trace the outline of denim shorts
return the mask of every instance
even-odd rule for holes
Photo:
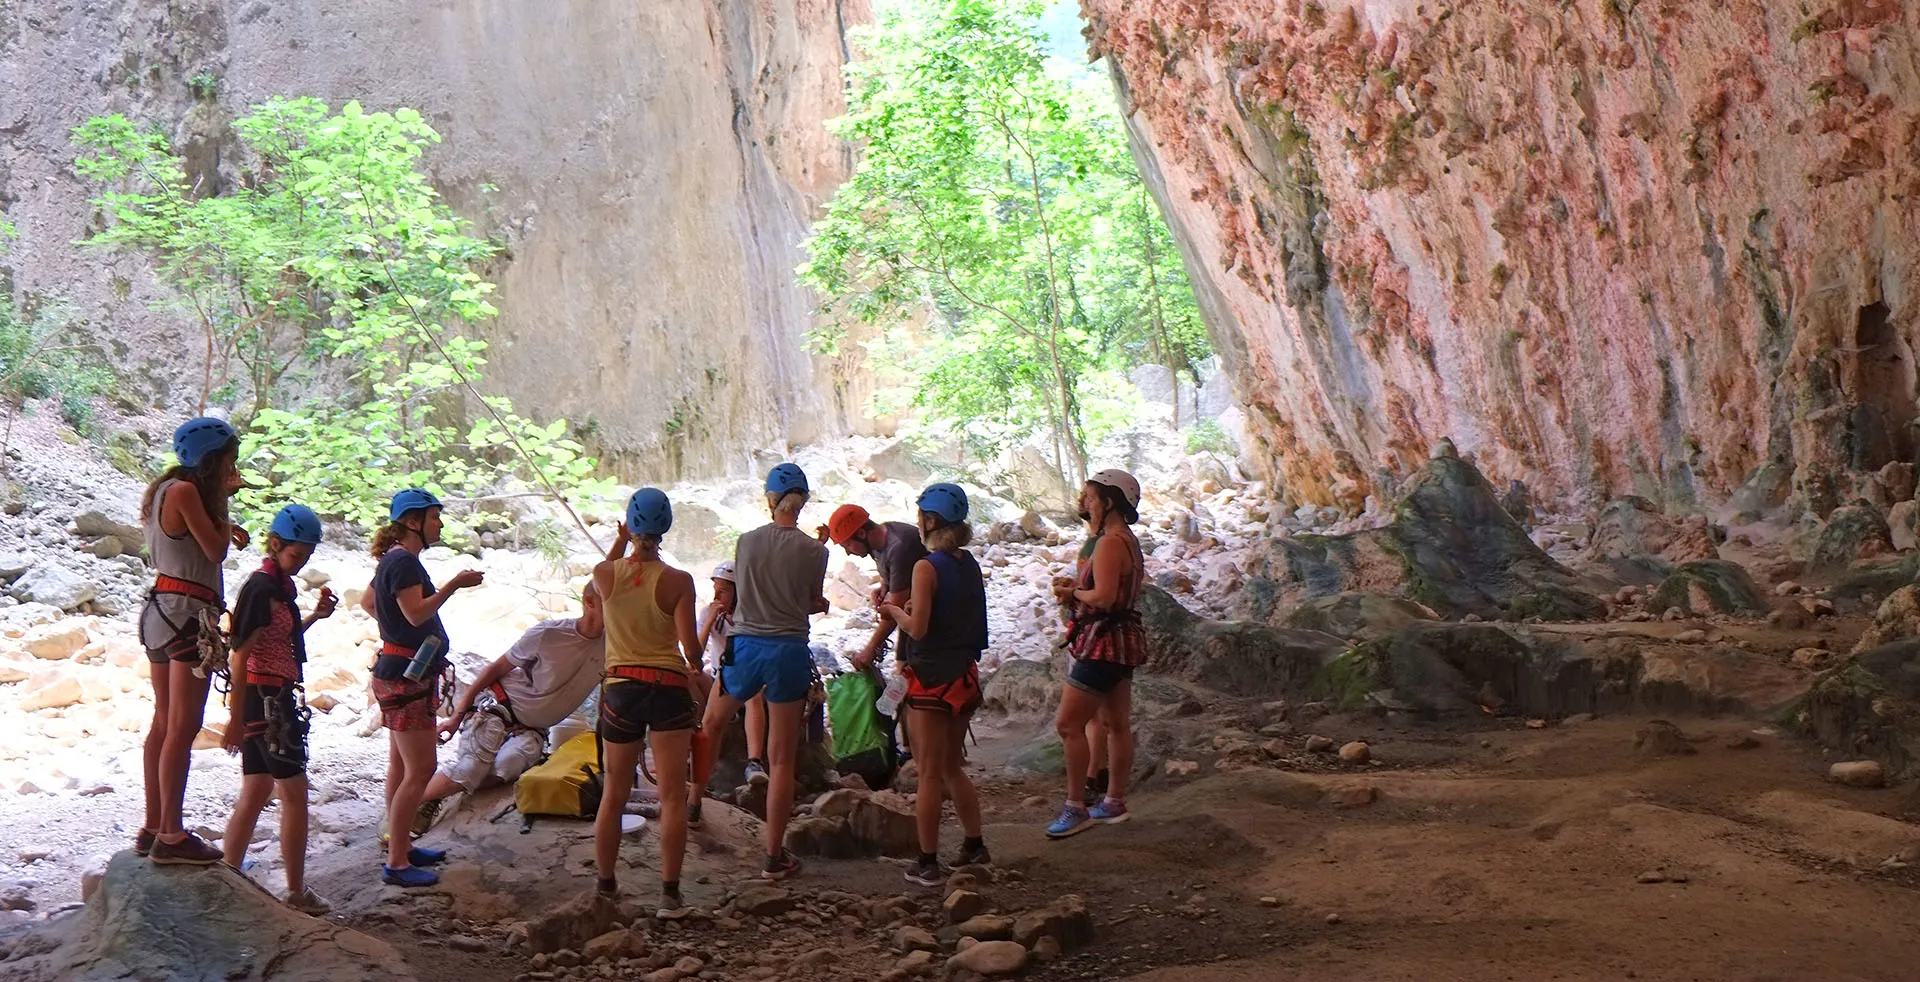
[[[732,664],[721,668],[721,682],[729,696],[738,701],[745,701],[764,691],[768,702],[777,704],[797,702],[806,698],[812,686],[813,663],[807,637],[759,637],[736,635],[731,638],[733,649]]]
[[[1098,695],[1110,694],[1121,682],[1131,679],[1134,673],[1134,666],[1124,665],[1114,662],[1085,659],[1075,659],[1069,673],[1068,684],[1083,691]]]

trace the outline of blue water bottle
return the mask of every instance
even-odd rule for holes
[[[443,647],[443,642],[437,635],[429,638],[418,647],[403,674],[409,680],[417,682],[431,674]]]

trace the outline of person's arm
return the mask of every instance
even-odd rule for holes
[[[198,486],[189,481],[178,481],[169,489],[162,506],[163,529],[166,517],[171,516],[186,527],[209,562],[220,563],[226,559],[233,537],[232,525],[227,522],[215,522],[210,516]]]
[[[445,603],[460,589],[481,584],[485,575],[475,570],[465,570],[456,574],[431,595],[427,594],[424,583],[401,588],[396,594],[396,601],[403,615],[415,627],[423,626],[434,617]]]
[[[698,630],[697,646],[701,653],[705,651],[710,642],[712,632],[720,617],[720,609],[718,604],[710,604],[703,614]]]
[[[506,656],[502,656],[489,664],[480,672],[458,701],[451,717],[440,723],[439,730],[444,734],[450,734],[456,731],[467,716],[472,712],[477,695],[504,679],[517,666]]]
[[[896,622],[883,611],[887,605],[904,608],[909,601],[910,593],[906,591],[888,593],[877,601],[876,608],[878,622],[867,643],[850,661],[855,668],[863,670],[877,660],[881,648],[892,635],[897,626]]]
[[[904,632],[916,640],[924,639],[929,629],[938,580],[938,574],[930,560],[923,559],[914,564],[911,599],[906,609],[891,603],[882,607],[882,613],[896,621]]]
[[[360,607],[369,617],[378,618],[376,597],[373,583],[371,580],[362,593],[359,604]]]
[[[1088,607],[1098,611],[1110,610],[1119,602],[1121,587],[1130,558],[1126,543],[1121,536],[1107,536],[1100,539],[1092,558],[1093,588],[1073,590],[1072,597]]]
[[[322,586],[314,611],[303,619],[301,628],[303,632],[315,622],[328,618],[334,613],[339,599],[329,588]]]
[[[710,680],[704,670],[703,648],[696,630],[694,608],[695,587],[691,576],[684,571],[674,570],[668,573],[678,581],[675,586],[678,595],[673,612],[676,633],[688,671],[688,678],[700,703],[704,706],[710,687]]]
[[[608,551],[606,558],[608,562],[616,561],[625,557],[631,538],[631,532],[623,521],[618,525],[615,539]]]
[[[827,613],[831,608],[831,603],[824,595],[824,583],[826,579],[829,555],[826,549],[822,546],[818,575],[814,588],[815,595],[810,610],[810,614],[820,614]]]

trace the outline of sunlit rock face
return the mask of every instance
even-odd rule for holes
[[[1756,496],[1827,508],[1861,490],[1863,475],[1916,453],[1914,341],[1920,318],[1920,4],[1783,0],[1442,3],[1435,0],[1083,0],[1093,54],[1110,55],[1142,164],[1172,219],[1263,463],[1296,504],[1357,500],[1408,473],[1446,436],[1496,480],[1523,478],[1550,503],[1575,506],[1629,491],[1675,504],[1720,502],[1766,463]]]
[[[793,276],[808,227],[852,168],[852,148],[829,134],[824,122],[842,114],[846,30],[870,19],[868,0],[689,0],[667,3],[521,3],[502,0],[396,4],[374,0],[22,0],[0,14],[0,89],[20,98],[0,98],[0,207],[21,233],[0,264],[22,298],[66,297],[108,342],[130,383],[161,404],[193,404],[204,367],[200,332],[191,317],[155,307],[167,298],[141,257],[87,252],[74,244],[92,225],[89,188],[71,174],[70,129],[95,113],[120,112],[168,131],[204,188],[230,187],[246,167],[226,123],[273,95],[314,95],[336,107],[354,98],[370,109],[417,107],[445,139],[424,162],[446,200],[505,250],[487,269],[501,315],[475,328],[491,342],[489,384],[532,416],[568,416],[621,473],[634,479],[751,468],[749,451],[857,431],[868,382],[858,366],[813,358],[803,342],[817,302]]]

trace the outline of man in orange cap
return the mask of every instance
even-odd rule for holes
[[[866,509],[854,504],[842,504],[831,516],[823,532],[850,555],[874,558],[878,569],[881,584],[874,597],[876,604],[891,604],[904,607],[912,587],[913,568],[928,555],[917,526],[899,522],[874,523]],[[860,652],[851,658],[854,668],[862,670],[873,664],[897,626],[891,619],[881,614],[873,634]]]

